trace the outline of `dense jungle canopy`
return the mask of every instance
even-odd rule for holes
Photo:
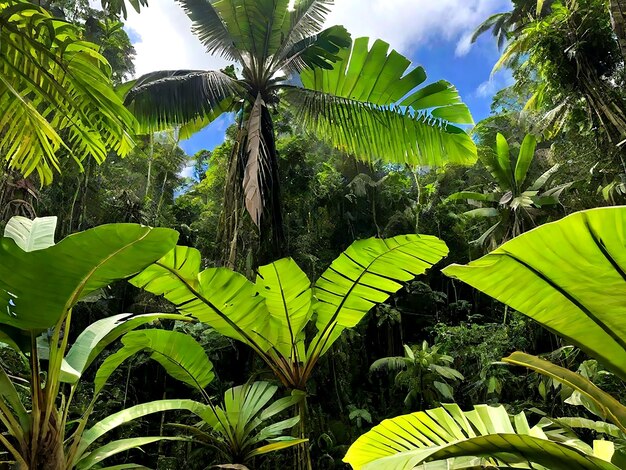
[[[0,468],[25,470],[154,469],[435,469],[516,468],[539,469],[626,469],[626,0],[512,0],[499,12],[474,19],[463,46],[478,42],[497,50],[488,115],[472,109],[476,98],[410,58],[416,55],[376,37],[358,37],[345,26],[328,22],[343,0],[0,0],[0,263]],[[138,33],[124,23],[147,14],[156,2],[169,2],[189,18],[193,35],[215,69],[136,70]],[[189,155],[185,143],[227,122],[223,140]],[[429,52],[459,68],[463,57],[444,57],[436,42]],[[402,8],[403,1],[387,0],[385,8]]]

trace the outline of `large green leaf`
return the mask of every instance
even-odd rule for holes
[[[528,170],[534,158],[535,151],[537,144],[536,138],[533,135],[529,134],[525,136],[520,149],[515,169],[515,180],[517,187],[521,190],[526,180]]]
[[[208,324],[220,333],[250,345],[268,364],[284,383],[296,389],[303,387],[319,357],[327,351],[344,329],[354,327],[373,306],[384,301],[401,288],[403,283],[422,273],[447,254],[445,243],[432,236],[407,235],[385,240],[373,239],[356,242],[332,264],[315,286],[316,302],[312,302],[310,282],[300,268],[290,259],[285,259],[259,269],[259,275],[256,286],[240,275],[224,268],[210,268],[200,273],[200,254],[195,250],[180,246],[131,280],[133,284],[157,295],[162,295],[175,304],[181,314],[190,315]],[[316,315],[317,335],[305,352],[304,330],[312,315],[311,302]]]
[[[98,51],[98,46],[82,40],[82,33],[78,26],[59,20],[42,8],[26,0],[0,1],[0,39],[3,49],[0,60],[0,152],[8,167],[16,170],[27,176],[36,170],[43,185],[52,182],[54,170],[60,171],[59,154],[70,155],[81,168],[81,161],[91,156],[99,163],[105,160],[109,151],[114,151],[123,156],[131,150],[133,143],[130,134],[137,124],[113,89],[110,65]]]
[[[18,246],[23,250],[27,252],[35,251],[47,248],[54,245],[54,238],[57,222],[57,217],[44,217],[31,220],[25,217],[15,216],[10,219],[5,228],[4,237],[13,239]]]
[[[496,139],[496,147],[497,163],[500,171],[505,177],[506,185],[502,185],[503,188],[514,188],[513,173],[511,166],[510,153],[510,148],[506,138],[502,134],[498,133]]]
[[[301,333],[313,314],[312,309],[313,293],[310,280],[293,259],[286,258],[266,266],[260,267],[256,282],[258,291],[265,299],[265,304],[277,333],[276,340],[274,346],[283,356],[298,360],[298,343],[302,342]]]
[[[550,377],[564,385],[579,392],[594,403],[597,409],[601,411],[603,419],[609,419],[624,432],[626,432],[626,407],[609,394],[601,390],[588,379],[577,373],[556,365],[550,362],[531,355],[519,352],[516,352],[508,357],[503,359],[504,362],[525,367],[546,376]]]
[[[83,330],[71,347],[65,358],[66,363],[74,370],[78,372],[80,376],[106,347],[123,335],[132,330],[140,326],[160,320],[186,320],[185,316],[174,314],[150,314],[140,315],[132,317],[131,314],[121,314],[105,318],[91,324]]]
[[[117,280],[123,279],[140,271],[168,252],[175,243],[178,235],[175,231],[167,229],[157,229],[131,224],[113,224],[99,227],[67,237],[58,244],[42,250],[25,252],[10,238],[0,239],[0,308],[4,313],[0,318],[0,323],[24,330],[38,332],[54,326],[82,297]]]
[[[505,244],[486,256],[465,266],[452,265],[442,270],[445,274],[463,281],[530,317],[602,362],[621,377],[626,378],[626,207],[611,207],[579,212],[554,223],[547,224],[524,234]]]
[[[103,460],[117,454],[149,444],[162,441],[181,441],[187,439],[180,437],[154,436],[149,437],[139,437],[122,439],[110,442],[92,451],[75,465],[76,470],[86,470],[91,468],[98,464]]]
[[[239,274],[225,268],[210,268],[200,272],[201,257],[199,251],[191,248],[179,246],[130,281],[134,285],[154,294],[163,296],[177,306],[178,311],[185,315],[190,315],[209,325],[221,334],[252,345],[259,344],[266,350],[271,348],[272,339],[278,334],[265,319],[264,298],[258,295],[255,285]]]
[[[342,26],[333,26],[318,33],[300,40],[292,45],[281,54],[280,60],[276,62],[276,66],[285,71],[300,72],[307,67],[313,69],[318,67],[331,70],[335,64],[340,58],[340,51],[351,46],[351,37],[347,30]]]
[[[377,39],[369,50],[367,37],[355,40],[352,48],[339,51],[339,59],[331,70],[318,67],[303,71],[301,75],[304,90],[287,88],[285,98],[295,109],[301,124],[332,144],[362,159],[382,159],[390,162],[417,165],[442,165],[449,162],[472,163],[476,160],[476,148],[471,138],[461,129],[453,124],[468,124],[472,122],[471,115],[452,85],[442,81],[417,89],[426,79],[425,71],[420,66],[408,72],[410,61],[396,51],[389,52],[389,45]]]
[[[284,97],[295,114],[295,121],[322,140],[347,153],[365,161],[381,160],[389,163],[404,164],[415,166],[443,166],[449,163],[470,164],[476,160],[476,148],[471,138],[460,128],[445,122],[434,120],[427,115],[416,113],[409,108],[400,108],[388,109],[320,92],[304,89],[285,87]]]
[[[564,443],[550,441],[548,436],[538,427],[530,427],[523,413],[510,417],[502,405],[496,408],[478,404],[472,411],[464,412],[456,405],[444,405],[443,407],[386,420],[358,439],[349,449],[344,460],[355,469],[408,470],[426,462],[440,462],[450,469],[473,468],[489,466],[542,469],[537,464],[552,469],[618,469],[615,465],[594,456],[591,447],[579,440],[571,439]]]
[[[73,464],[77,465],[84,459],[89,457],[88,448],[107,433],[115,429],[136,419],[152,414],[168,411],[189,411],[200,417],[206,417],[207,405],[190,400],[182,400],[171,399],[167,400],[159,400],[134,406],[111,415],[98,422],[84,432],[81,438]]]
[[[174,331],[152,329],[146,330],[131,331],[122,338],[123,347],[115,353],[107,357],[98,370],[95,380],[95,395],[100,392],[113,372],[127,359],[141,351],[149,353],[151,358],[161,364],[170,376],[202,392],[203,389],[214,379],[213,366],[201,345],[189,335]]]
[[[348,249],[339,256],[315,283],[314,294],[317,299],[314,308],[317,315],[316,324],[319,333],[309,349],[309,356],[323,354],[339,336],[344,329],[356,326],[367,312],[377,304],[386,301],[389,296],[402,288],[402,282],[406,282],[423,273],[448,254],[448,249],[445,243],[434,236],[424,235],[403,235],[388,239],[378,239],[374,238],[354,242]]]
[[[281,51],[287,50],[300,41],[317,34],[322,28],[326,18],[334,1],[332,0],[295,0],[293,3],[293,10],[287,15],[285,15],[281,29],[285,38],[282,46]],[[277,54],[282,58],[280,52]]]
[[[492,434],[484,436],[476,437],[438,448],[409,451],[382,459],[362,467],[365,470],[412,470],[427,462],[444,462],[450,459],[464,458],[468,456],[483,456],[487,459],[492,456],[502,463],[496,468],[520,468],[552,470],[571,470],[572,468],[594,470],[618,470],[620,467],[593,455],[587,455],[583,452],[572,447],[536,437],[512,434]],[[483,459],[474,459],[464,464],[455,465],[445,468],[462,469],[475,469]],[[523,465],[524,461],[531,464]],[[510,455],[516,456],[511,459]]]

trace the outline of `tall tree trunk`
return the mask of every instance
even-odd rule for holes
[[[626,0],[610,0],[610,12],[612,21],[613,29],[617,37],[623,59],[626,63]]]
[[[275,135],[272,118],[268,109],[264,107],[262,116],[264,137],[269,150],[269,164],[270,170],[269,178],[266,178],[264,192],[264,200],[265,209],[260,231],[260,249],[258,255],[259,264],[266,264],[274,261],[284,256],[287,252],[286,242],[283,223],[282,208],[281,187],[279,173],[279,158],[276,146]]]

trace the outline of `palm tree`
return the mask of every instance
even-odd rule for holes
[[[99,54],[97,46],[82,40],[82,33],[77,26],[52,17],[46,10],[26,0],[0,0],[0,43],[2,47],[0,59],[0,153],[6,161],[5,169],[18,171],[25,177],[36,171],[42,184],[51,183],[54,170],[60,171],[59,153],[71,156],[79,166],[86,157],[90,156],[101,163],[112,150],[123,156],[133,147],[131,135],[136,126],[136,122],[113,89],[110,67],[105,58]]]
[[[551,7],[555,0],[513,0],[513,10],[505,12],[497,13],[491,16],[478,26],[471,38],[473,43],[483,34],[491,30],[497,42],[499,49],[502,49],[511,35],[515,35],[525,25],[537,17],[541,17],[549,12]]]
[[[369,49],[367,37],[352,42],[347,31],[340,25],[321,30],[333,0],[177,0],[193,22],[193,31],[211,54],[219,55],[236,63],[236,67],[221,71],[185,70],[154,72],[141,77],[130,86],[125,101],[148,133],[178,126],[183,137],[205,126],[225,112],[236,112],[238,133],[232,154],[224,207],[225,223],[223,238],[230,244],[225,257],[232,266],[244,206],[264,237],[271,238],[273,258],[284,252],[278,168],[273,113],[282,105],[291,109],[297,123],[320,139],[364,161],[380,159],[390,162],[414,165],[440,165],[449,162],[470,163],[476,159],[475,145],[465,131],[453,124],[471,124],[471,115],[452,85],[442,81],[417,89],[427,78],[423,68],[418,67],[405,74],[411,62],[381,41],[376,41]]]

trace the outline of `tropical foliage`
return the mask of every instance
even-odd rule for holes
[[[495,184],[485,192],[466,190],[450,195],[447,199],[451,201],[465,200],[469,204],[479,207],[465,213],[465,216],[487,218],[494,222],[475,242],[493,248],[506,241],[519,235],[525,231],[536,226],[542,209],[557,206],[562,193],[571,187],[572,183],[565,183],[543,191],[544,186],[548,184],[561,165],[556,164],[532,182],[528,181],[528,174],[534,159],[537,142],[535,136],[527,135],[521,144],[517,158],[512,158],[509,144],[504,136],[498,132],[495,150],[488,149],[480,154],[481,161],[491,174]]]
[[[447,246],[435,237],[422,235],[405,235],[386,240],[372,239],[356,242],[334,261],[312,287],[309,279],[293,260],[287,258],[259,268],[256,283],[250,282],[243,276],[226,268],[210,268],[200,272],[200,253],[194,249],[179,246],[130,281],[134,285],[158,295],[162,295],[177,306],[179,313],[190,315],[207,324],[222,334],[247,344],[263,359],[282,383],[290,389],[306,391],[306,384],[318,360],[339,338],[345,329],[355,327],[373,306],[386,300],[406,282],[423,273],[447,254]],[[305,328],[313,319],[317,334],[307,342]]]
[[[3,268],[1,289],[3,309],[8,314],[2,318],[1,339],[18,353],[28,365],[30,376],[26,381],[28,385],[30,410],[11,379],[11,371],[0,370],[3,389],[0,405],[0,417],[8,433],[0,438],[18,468],[88,468],[105,457],[161,438],[138,438],[134,440],[113,442],[85,453],[95,439],[89,440],[90,430],[85,430],[89,414],[102,387],[96,386],[92,404],[84,417],[68,430],[72,399],[81,377],[102,350],[125,332],[159,318],[155,315],[136,316],[120,315],[94,323],[81,334],[66,354],[72,310],[81,299],[112,282],[132,275],[163,254],[177,241],[176,232],[166,229],[153,229],[136,225],[110,225],[75,234],[54,245],[56,217],[29,220],[15,216],[7,225],[4,238],[0,240],[0,254]],[[127,410],[114,425],[100,426],[100,435],[135,417]],[[62,388],[67,389],[59,408],[57,400]]]
[[[70,156],[80,167],[87,156],[101,164],[112,150],[123,156],[129,152],[133,145],[132,135],[136,126],[134,118],[124,107],[121,99],[114,91],[111,80],[111,69],[105,58],[99,53],[97,46],[82,39],[80,28],[73,24],[58,20],[45,10],[25,0],[8,0],[0,3],[0,39],[3,49],[0,59],[0,112],[4,118],[0,122],[0,151],[9,169],[14,169],[27,176],[36,171],[42,184],[50,184],[55,171],[61,171],[60,154]]]
[[[405,357],[388,357],[376,360],[370,367],[370,372],[374,373],[380,371],[397,372],[393,381],[397,387],[409,390],[403,402],[409,408],[416,406],[421,410],[425,404],[431,405],[442,400],[453,400],[453,387],[456,382],[464,380],[463,375],[451,366],[455,360],[450,356],[439,353],[437,346],[429,347],[425,340],[421,346],[412,346],[404,345]]]
[[[448,266],[444,272],[471,284],[536,320],[607,364],[616,373],[623,376],[624,372],[619,363],[620,339],[617,326],[605,327],[606,305],[594,304],[593,299],[605,298],[608,289],[618,296],[622,289],[612,290],[610,279],[619,285],[623,284],[623,261],[620,257],[626,242],[623,238],[626,212],[624,208],[607,208],[577,213],[558,222],[545,225],[507,243],[485,257],[466,266]],[[371,436],[365,435],[353,446],[346,459],[356,468],[375,460],[377,469],[389,461],[389,468],[411,468],[423,462],[465,456],[498,458],[498,452],[519,453],[523,461],[529,461],[553,468],[570,465],[577,461],[585,468],[617,468],[584,456],[570,455],[572,443],[566,442],[567,447],[558,459],[548,457],[552,444],[541,443],[517,449],[516,441],[502,435],[514,432],[487,426],[485,441],[473,441],[467,446],[451,438],[451,450],[440,449],[432,445],[423,445],[424,440],[415,435],[415,447],[426,447],[427,452],[401,451],[391,443],[384,443],[385,435],[392,439],[399,434],[388,424],[383,423],[380,430],[373,430]],[[547,376],[568,388],[576,391],[592,404],[602,418],[612,421],[616,428],[623,432],[625,407],[609,394],[601,390],[583,376],[528,354],[517,352],[503,360],[509,364],[521,365]],[[608,441],[593,447],[604,460],[621,459]],[[392,423],[405,433],[418,427],[397,417]],[[577,292],[583,279],[582,265],[587,276],[592,276],[595,282],[587,277],[583,294]],[[387,452],[377,455],[367,448],[378,449],[384,444],[388,447]],[[438,416],[434,419],[439,423],[449,421],[444,417]],[[540,449],[539,455],[531,456],[528,451]],[[601,344],[608,342],[607,333],[613,340],[611,345]],[[516,283],[515,292],[506,282]],[[612,352],[611,357],[605,356],[608,347]],[[619,321],[619,312],[610,317]],[[553,277],[555,269],[558,273],[558,281]],[[472,430],[466,437],[474,438]],[[564,422],[570,422],[573,418],[566,418]],[[575,245],[570,239],[575,236]],[[568,320],[563,323],[563,314]],[[621,309],[622,302],[615,307]]]
[[[462,280],[535,320],[601,361],[614,372],[622,377],[626,377],[625,350],[620,332],[624,299],[624,256],[626,211],[623,207],[594,209],[574,214],[554,223],[546,224],[507,243],[487,256],[465,266],[450,266],[444,269],[445,274]],[[607,302],[606,292],[610,292],[611,301]]]
[[[370,46],[368,37],[352,41],[346,29],[338,25],[322,30],[332,0],[296,0],[291,9],[287,0],[253,2],[180,0],[180,4],[193,22],[193,31],[209,52],[237,63],[237,67],[218,71],[191,70],[161,71],[148,74],[127,85],[126,103],[147,132],[180,127],[181,136],[186,136],[207,125],[225,112],[236,112],[238,131],[229,164],[228,195],[225,199],[226,230],[223,238],[232,247],[225,257],[232,267],[239,230],[239,209],[243,201],[254,223],[261,228],[262,219],[270,221],[263,226],[269,240],[273,239],[274,255],[282,255],[284,241],[273,111],[282,104],[294,111],[301,126],[322,140],[364,161],[378,160],[414,165],[441,165],[449,162],[472,163],[475,159],[475,147],[472,140],[458,124],[470,124],[473,120],[455,88],[444,80],[418,89],[426,81],[426,73],[421,66],[408,71],[411,62],[379,39]],[[294,86],[294,76],[301,80],[302,86]]]
[[[305,439],[299,439],[283,434],[298,424],[300,417],[296,416],[269,424],[271,418],[297,404],[303,399],[303,395],[294,390],[290,396],[282,398],[270,403],[279,388],[267,382],[254,382],[226,390],[222,406],[211,407],[203,416],[203,421],[194,426],[175,425],[180,431],[189,435],[196,444],[217,448],[227,464],[250,464],[254,457],[288,448],[306,441]]]
[[[286,468],[302,470],[344,468],[626,468],[626,360],[624,343],[624,207],[625,198],[624,111],[624,2],[616,0],[516,0],[492,18],[476,18],[477,36],[492,29],[496,45],[485,35],[465,59],[447,59],[445,46],[424,57],[434,80],[381,40],[352,39],[341,25],[326,29],[332,1],[181,0],[168,6],[188,14],[202,46],[231,65],[219,71],[166,71],[132,79],[152,41],[131,28],[139,15],[153,15],[145,0],[0,1],[0,100],[5,110],[0,126],[0,227],[5,233],[0,247],[0,466],[38,469],[143,468],[203,470],[207,468]],[[222,144],[206,150],[185,139],[220,116],[219,124],[234,119]],[[492,87],[512,83],[494,95],[490,113],[470,129],[471,117],[458,92],[440,76],[450,77],[470,103],[484,103]],[[498,44],[502,55],[492,82],[473,92],[474,70]],[[436,45],[457,45],[453,11]],[[410,15],[390,2],[387,14]],[[467,9],[497,11],[490,2]],[[452,266],[431,270],[445,257]],[[378,22],[365,2],[361,12]],[[174,45],[169,26],[161,33]]]
[[[445,405],[444,407],[386,420],[358,439],[346,454],[345,461],[355,469],[373,469],[406,470],[416,468],[423,464],[428,469],[431,462],[440,462],[448,468],[461,469],[494,467],[565,469],[575,465],[579,468],[592,469],[618,469],[610,461],[613,452],[609,442],[609,449],[598,444],[593,448],[560,429],[546,429],[550,422],[531,427],[523,413],[513,416],[508,415],[503,406],[496,408],[478,404],[472,411],[464,412],[456,405]]]

